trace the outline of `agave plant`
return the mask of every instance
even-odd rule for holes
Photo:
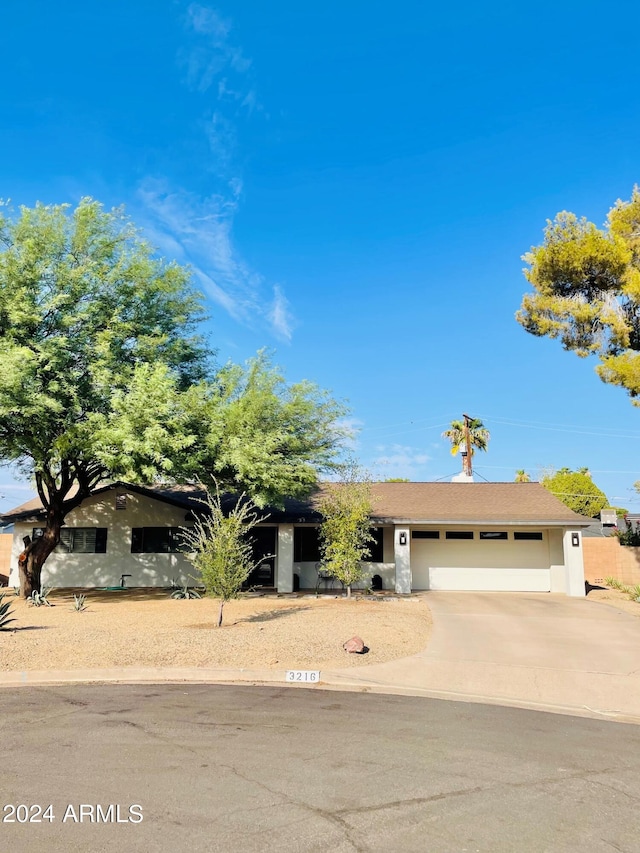
[[[81,612],[87,609],[86,598],[85,594],[79,594],[81,595],[74,594],[74,599],[72,609],[77,612]]]
[[[12,622],[16,622],[15,618],[11,617],[11,602],[3,603],[4,594],[0,594],[0,630],[9,630],[7,626]]]
[[[185,585],[185,586],[174,590],[169,596],[173,599],[201,599],[201,594],[194,588]]]
[[[27,599],[29,605],[38,607],[41,606],[46,606],[51,607],[52,605],[47,596],[52,592],[52,587],[42,587],[41,591],[34,590]]]

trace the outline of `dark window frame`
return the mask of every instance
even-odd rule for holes
[[[311,562],[316,563],[321,561],[320,540],[319,536],[320,526],[312,527],[300,526],[294,528],[294,563]],[[362,562],[373,563],[384,563],[384,528],[380,526],[376,527],[371,526],[370,530],[375,540],[369,544],[371,554]]]
[[[475,539],[474,531],[445,531],[445,538],[448,540],[465,540],[470,541]]]
[[[436,530],[412,530],[411,535],[411,539],[435,540],[440,539],[440,531]]]
[[[302,526],[298,527],[294,527],[294,563],[311,562],[315,563],[321,561],[319,534],[319,527],[315,526],[309,527]]]
[[[542,531],[514,531],[514,541],[543,541],[544,535]]]
[[[508,531],[479,531],[479,539],[486,541],[503,541],[508,540]]]
[[[176,526],[146,526],[132,528],[131,543],[131,553],[158,554],[172,554],[181,553],[186,550],[183,528]]]
[[[379,526],[377,527],[371,527],[370,530],[371,534],[375,537],[374,541],[369,544],[370,554],[363,562],[374,563],[384,563],[384,528]]]
[[[63,526],[60,532],[60,541],[56,547],[57,553],[92,554],[101,554],[107,552],[107,548],[108,528],[90,527],[71,527]],[[82,539],[85,545],[87,540],[86,531],[96,531],[93,540],[93,550],[90,550],[85,547],[79,547],[81,537],[78,535],[81,530],[83,534]],[[32,528],[32,540],[42,537],[45,527]],[[76,544],[76,535],[78,539],[78,543]]]

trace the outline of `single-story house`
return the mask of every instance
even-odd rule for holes
[[[582,532],[593,521],[575,514],[538,483],[450,483],[373,483],[372,529],[375,537],[367,570],[369,577],[378,575],[384,588],[401,594],[416,590],[461,590],[558,592],[573,596],[585,595]],[[56,587],[99,587],[120,585],[123,574],[128,587],[151,587],[190,583],[193,569],[182,549],[179,531],[204,510],[199,489],[191,485],[140,486],[118,481],[99,488],[67,517],[60,544],[44,565],[43,582]],[[254,552],[260,565],[250,583],[291,593],[295,586],[312,589],[317,587],[319,562],[318,527],[322,519],[317,507],[320,491],[308,500],[286,500],[284,508],[264,510],[264,520],[254,531]],[[3,515],[0,522],[14,524],[10,585],[19,584],[18,558],[23,548],[23,536],[40,536],[44,517],[40,499],[35,499]]]

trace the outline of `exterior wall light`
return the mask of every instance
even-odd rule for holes
[[[404,546],[407,544],[407,536],[406,532],[400,532],[399,537],[399,545]]]
[[[571,537],[572,546],[577,547],[579,547],[580,543],[579,533],[577,532],[572,532]]]

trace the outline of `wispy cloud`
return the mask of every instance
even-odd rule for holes
[[[212,159],[213,170],[228,181],[237,180],[237,176],[233,175],[233,162],[237,148],[237,132],[235,123],[228,118],[219,110],[215,110],[210,116],[203,121],[204,131],[207,138]]]
[[[269,315],[273,328],[277,335],[283,340],[290,341],[292,336],[293,326],[293,319],[290,310],[288,301],[279,285],[275,285],[274,290],[274,298]]]
[[[247,87],[238,82],[241,76],[246,76],[252,65],[251,60],[245,56],[241,48],[230,39],[232,24],[230,20],[222,17],[215,9],[193,2],[186,10],[186,28],[193,36],[193,42],[180,53],[179,59],[186,72],[186,82],[191,88],[200,92],[207,92],[218,79],[218,94],[232,93],[236,101],[243,101],[247,93],[240,94]],[[230,76],[237,78],[230,84],[226,78]]]
[[[265,303],[263,278],[249,268],[239,256],[232,243],[232,226],[237,202],[219,195],[201,198],[197,194],[171,188],[167,182],[159,179],[148,179],[139,187],[138,196],[148,215],[146,230],[151,240],[169,256],[190,264],[201,285],[211,298],[237,320],[248,323],[258,314],[270,318],[271,306]]]
[[[346,434],[345,443],[345,448],[354,453],[359,450],[359,436],[364,424],[362,420],[353,416],[348,416],[339,420],[338,427]]]
[[[173,184],[168,177],[149,177],[140,184],[137,196],[144,209],[148,238],[168,256],[190,264],[199,283],[212,300],[236,320],[248,326],[265,325],[276,338],[289,343],[295,323],[282,285],[272,285],[246,263],[234,243],[233,226],[243,190],[243,178],[237,165],[241,127],[255,110],[260,109],[253,80],[251,62],[231,37],[232,22],[214,9],[193,2],[187,9],[185,20],[185,45],[178,58],[188,88],[202,95],[202,112],[197,124],[208,145],[209,160],[201,166],[210,184],[214,181],[214,192],[203,193],[200,187],[191,189]]]
[[[394,478],[407,478],[413,480],[421,479],[426,476],[425,467],[431,457],[420,449],[398,444],[393,444],[388,446],[382,445],[376,447],[377,456],[372,460],[372,469],[375,476],[381,479]]]
[[[244,56],[242,49],[230,41],[229,37],[232,27],[231,21],[222,17],[216,10],[193,2],[187,9],[186,26],[197,38],[197,42],[181,53],[180,58],[187,72],[187,82],[193,88],[203,92],[208,91],[216,79],[225,69],[243,75],[251,68],[251,60]]]

